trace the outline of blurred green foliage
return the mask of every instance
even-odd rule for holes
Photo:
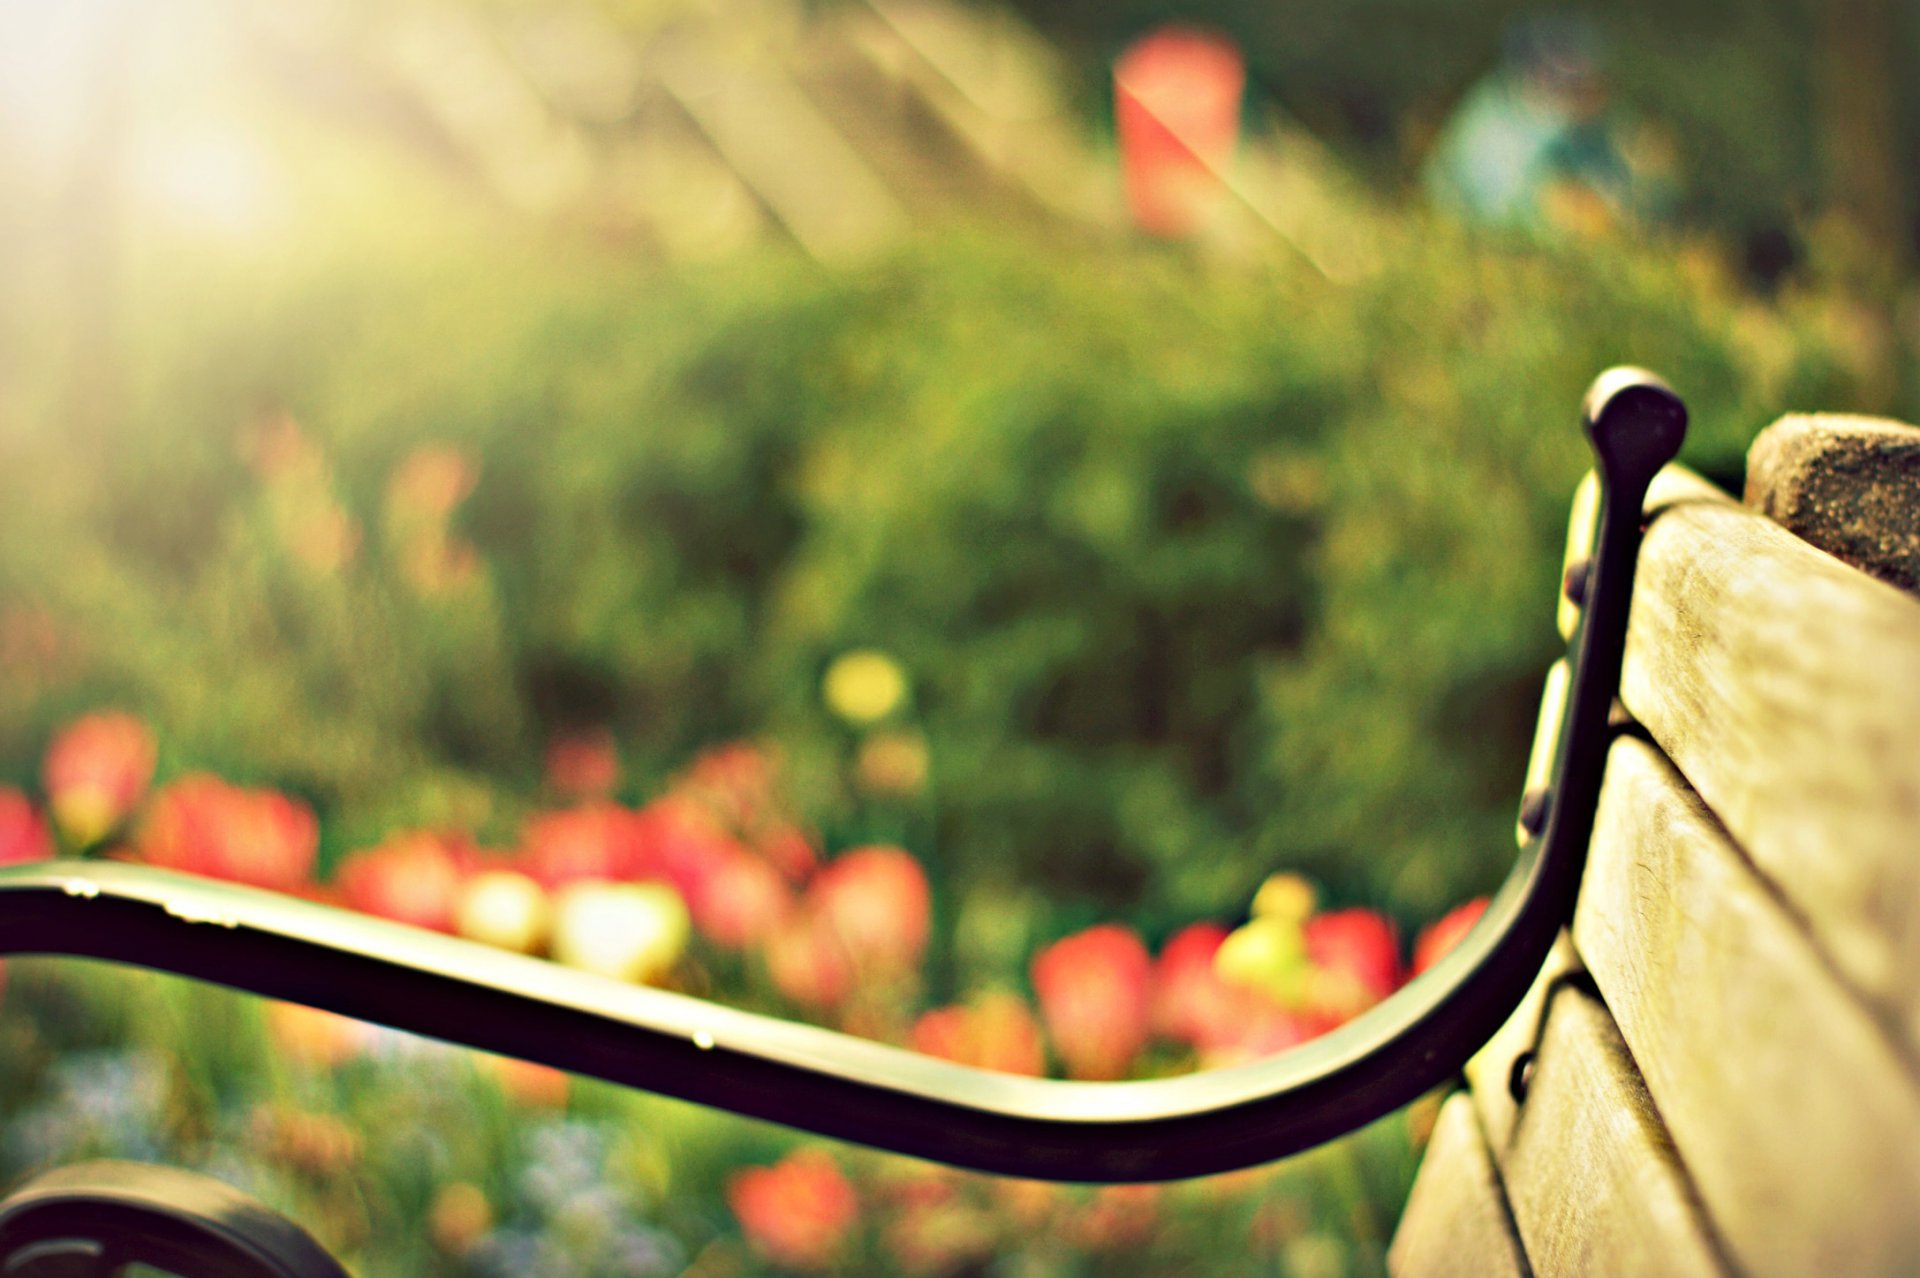
[[[130,326],[130,349],[145,353],[132,412],[91,450],[53,432],[13,434],[0,514],[0,588],[14,628],[55,636],[0,678],[0,759],[33,760],[55,723],[83,706],[117,702],[161,727],[164,770],[200,766],[293,789],[320,807],[330,855],[411,824],[456,824],[511,842],[551,734],[587,724],[614,728],[638,792],[715,740],[765,735],[789,754],[830,845],[900,837],[928,857],[950,900],[1004,902],[1001,931],[1048,893],[1054,934],[1118,912],[1152,932],[1239,909],[1265,873],[1291,867],[1415,923],[1490,885],[1504,864],[1539,677],[1555,654],[1553,603],[1566,503],[1586,462],[1574,415],[1586,380],[1627,359],[1660,368],[1694,404],[1693,463],[1736,475],[1746,440],[1781,410],[1849,405],[1830,306],[1812,297],[1765,309],[1724,285],[1693,249],[1495,245],[1414,218],[1399,226],[1373,275],[1337,286],[1285,261],[1212,259],[1163,248],[942,234],[845,274],[766,254],[701,269],[641,270],[594,253],[466,260],[343,281],[323,274],[264,315],[224,278],[174,285]],[[429,563],[391,489],[401,460],[424,444],[451,445],[478,469]],[[908,671],[912,695],[889,722],[856,729],[833,718],[818,695],[825,664],[854,647],[884,650]],[[925,786],[864,784],[855,760],[877,733],[925,744]],[[265,479],[259,449],[285,415],[313,447],[304,465]]]

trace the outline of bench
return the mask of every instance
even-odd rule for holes
[[[1920,430],[1865,419],[1794,417],[1763,431],[1751,454],[1745,506],[1674,466],[1652,486],[1619,694],[1630,721],[1612,743],[1576,913],[1519,1010],[1466,1067],[1465,1087],[1444,1101],[1389,1259],[1397,1278],[1578,1273],[1896,1274],[1920,1271],[1920,601],[1907,591],[1920,587]],[[1584,558],[1591,485],[1576,500],[1567,560]]]

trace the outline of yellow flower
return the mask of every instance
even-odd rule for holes
[[[874,723],[895,712],[905,700],[908,688],[905,672],[892,657],[875,649],[858,649],[844,653],[829,666],[823,680],[823,696],[828,708],[850,723],[862,725]]]
[[[1317,894],[1310,881],[1297,874],[1284,872],[1270,875],[1259,888],[1253,900],[1252,911],[1256,917],[1269,917],[1300,924],[1311,916],[1317,904]]]
[[[1213,969],[1221,982],[1267,994],[1288,1006],[1297,1006],[1303,1001],[1313,969],[1308,961],[1303,933],[1297,921],[1270,916],[1257,916],[1231,933],[1216,951]]]
[[[544,942],[548,930],[550,910],[546,894],[539,884],[527,876],[511,870],[490,870],[475,875],[462,887],[455,904],[455,929],[462,937],[524,953],[532,952]]]

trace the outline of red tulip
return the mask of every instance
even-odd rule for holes
[[[814,911],[803,909],[772,929],[765,941],[764,956],[771,982],[784,996],[804,1006],[821,1009],[837,1007],[853,993],[854,972],[847,954],[821,917]]]
[[[988,993],[969,1005],[955,1005],[926,1012],[914,1025],[910,1039],[916,1051],[967,1065],[1019,1075],[1039,1076],[1044,1073],[1045,1059],[1039,1026],[1025,1003],[1012,994]]]
[[[1432,966],[1459,943],[1478,921],[1489,903],[1485,897],[1472,900],[1457,907],[1424,930],[1417,939],[1414,951],[1412,974],[1417,976]]]
[[[72,722],[55,737],[44,761],[43,778],[54,820],[78,845],[90,845],[105,836],[130,815],[151,781],[157,755],[153,735],[139,719],[125,713],[105,712],[86,715]]]
[[[1150,1026],[1151,962],[1143,942],[1129,928],[1103,924],[1057,942],[1035,958],[1031,974],[1049,1036],[1073,1077],[1109,1080],[1124,1075],[1147,1040]]]
[[[1306,950],[1314,971],[1308,1000],[1312,1010],[1341,1022],[1389,996],[1402,982],[1397,934],[1391,921],[1371,910],[1353,908],[1320,914],[1308,920],[1304,928]]]
[[[793,825],[777,824],[755,840],[758,849],[766,859],[791,881],[801,882],[814,872],[818,864],[818,856],[809,837]]]
[[[664,881],[678,890],[696,919],[708,915],[714,892],[714,881],[734,858],[751,855],[701,808],[684,800],[670,797],[654,801],[634,815],[632,830],[635,838],[632,863],[627,872],[632,877]]]
[[[812,1270],[828,1269],[838,1256],[856,1222],[860,1204],[854,1190],[829,1154],[813,1150],[798,1150],[772,1167],[741,1169],[729,1179],[726,1197],[750,1245],[769,1261],[788,1268]]]
[[[695,927],[715,944],[734,949],[745,949],[762,941],[793,907],[793,895],[784,878],[771,865],[736,845],[736,850],[729,851],[702,884],[701,899],[688,902]]]
[[[1195,1045],[1215,1036],[1220,1020],[1233,1017],[1234,991],[1219,980],[1214,970],[1214,955],[1229,933],[1223,925],[1202,922],[1188,926],[1169,940],[1154,966],[1152,1021],[1154,1030],[1163,1036]]]
[[[50,858],[55,853],[46,823],[26,795],[16,789],[0,787],[0,865],[22,863]]]
[[[631,879],[639,860],[641,838],[636,813],[616,805],[604,803],[536,815],[525,824],[519,869],[548,889],[587,879],[618,881]]]
[[[556,793],[575,799],[600,799],[611,793],[618,784],[620,773],[618,751],[611,733],[602,728],[596,730],[564,733],[555,737],[549,744],[545,757],[545,771],[548,784]]]
[[[425,832],[396,835],[375,847],[351,853],[340,863],[335,882],[348,908],[433,930],[451,931],[456,900],[465,877],[474,869],[475,850],[462,838]]]
[[[737,742],[705,751],[695,759],[676,789],[694,799],[731,827],[740,831],[757,825],[775,806],[775,763],[766,751],[751,743]]]
[[[304,804],[274,791],[242,789],[208,774],[194,774],[177,780],[156,794],[138,841],[138,853],[147,863],[290,893],[306,887],[317,849],[318,831],[314,814]]]
[[[923,869],[911,855],[894,846],[870,846],[846,853],[819,871],[808,891],[808,902],[861,971],[893,975],[915,967],[928,941],[931,923],[931,895]]]

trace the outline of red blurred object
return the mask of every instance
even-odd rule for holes
[[[12,788],[0,788],[0,865],[21,863],[50,858],[54,851],[45,820],[24,793]]]
[[[350,853],[341,863],[334,879],[343,902],[351,909],[438,931],[452,931],[455,901],[462,882],[476,866],[476,850],[462,838],[425,832],[399,834],[372,848]]]
[[[1136,224],[1150,234],[1182,239],[1197,233],[1225,190],[1224,175],[1238,140],[1245,67],[1239,49],[1223,36],[1195,28],[1172,25],[1157,29],[1130,45],[1114,63],[1115,119],[1128,200]]]
[[[775,805],[775,768],[773,759],[763,748],[743,741],[711,748],[696,757],[678,787],[710,807],[714,814],[737,829],[748,829],[758,824]]]
[[[765,941],[764,956],[771,982],[787,998],[811,1008],[833,1008],[842,1003],[853,993],[854,971],[845,951],[818,912],[804,909],[774,927]]]
[[[313,813],[305,804],[272,790],[240,788],[209,774],[191,774],[162,789],[154,799],[136,845],[139,857],[150,864],[282,892],[295,892],[307,887],[318,843],[318,827]]]
[[[640,858],[641,831],[636,813],[608,802],[541,814],[529,819],[524,829],[519,869],[549,890],[577,881],[590,879],[621,881],[631,878]]]
[[[735,843],[721,854],[711,873],[704,877],[699,900],[688,899],[690,915],[696,928],[712,942],[732,949],[745,949],[765,939],[793,908],[793,894],[784,877],[773,866]]]
[[[811,841],[798,827],[779,823],[757,841],[761,853],[778,869],[791,880],[798,882],[807,878],[817,868],[818,858]]]
[[[1391,995],[1402,983],[1398,936],[1391,920],[1371,910],[1355,908],[1319,914],[1308,920],[1304,928],[1306,949],[1317,976],[1308,998],[1314,1011],[1341,1022]]]
[[[1038,1076],[1044,1073],[1045,1059],[1039,1026],[1024,1001],[1010,994],[990,993],[969,1004],[939,1008],[922,1015],[912,1029],[911,1042],[916,1051],[966,1065],[1020,1075]]]
[[[1118,925],[1101,925],[1060,940],[1037,956],[1032,965],[1032,979],[1049,1036],[1072,1076],[1085,1079],[1113,1079],[1125,1075],[1149,1036],[1152,964],[1144,944],[1132,930]]]
[[[771,1263],[794,1269],[824,1270],[834,1263],[856,1222],[860,1206],[855,1191],[830,1156],[817,1150],[798,1150],[771,1167],[742,1169],[728,1180],[727,1199],[750,1245]]]
[[[128,817],[143,796],[154,772],[157,749],[152,732],[139,719],[119,711],[83,715],[64,728],[50,745],[43,767],[44,786],[57,823],[82,846],[96,842]]]
[[[1477,922],[1487,907],[1488,899],[1477,898],[1457,907],[1422,931],[1416,942],[1413,958],[1412,975],[1416,976],[1428,969],[1461,941]]]
[[[1153,1026],[1157,1034],[1195,1047],[1206,1065],[1217,1066],[1251,1059],[1289,1048],[1313,1035],[1308,1022],[1262,993],[1221,980],[1213,968],[1216,954],[1229,932],[1224,926],[1206,922],[1190,925],[1168,941],[1154,967]]]
[[[603,728],[559,734],[549,743],[544,760],[547,783],[555,793],[574,799],[601,799],[610,794],[619,783],[620,765],[617,748],[611,732]]]
[[[1190,925],[1169,939],[1154,967],[1152,1019],[1155,1033],[1193,1045],[1216,1036],[1219,1022],[1235,1018],[1236,991],[1218,979],[1214,971],[1214,957],[1229,931],[1219,924],[1204,922]]]
[[[901,973],[916,966],[928,941],[931,923],[931,895],[924,872],[912,855],[894,846],[871,846],[849,851],[819,871],[808,891],[808,905],[822,919],[861,973]]]

